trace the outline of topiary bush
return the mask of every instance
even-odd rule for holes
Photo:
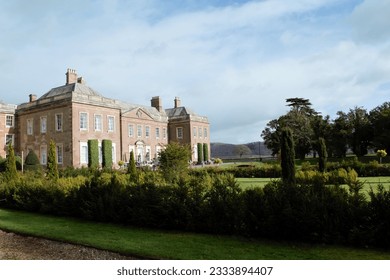
[[[40,161],[34,150],[30,150],[26,157],[24,164],[24,170],[29,171],[41,171],[42,169],[42,165],[41,167]]]
[[[111,169],[112,167],[113,162],[112,147],[112,141],[110,140],[104,139],[102,142],[102,167],[106,169]]]
[[[96,139],[91,139],[89,140],[88,141],[88,167],[94,169],[98,168],[99,166],[99,147],[98,140]]]

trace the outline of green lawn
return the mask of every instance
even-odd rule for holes
[[[382,184],[386,189],[390,188],[390,177],[359,177],[358,179],[362,182],[364,182],[364,186],[362,190],[362,192],[368,193],[368,192],[372,186],[373,190],[375,190],[378,186],[378,184]],[[243,189],[247,188],[256,187],[263,187],[268,183],[276,179],[270,178],[237,178],[236,180]],[[346,185],[343,187],[347,187]]]
[[[0,209],[0,229],[77,244],[85,245],[129,255],[155,259],[278,259],[285,260],[292,259],[296,260],[315,259],[350,259],[354,260],[367,259],[390,259],[390,251],[384,251],[333,246],[317,245],[312,245],[297,243],[279,242],[264,240],[252,240],[236,237],[153,230],[127,227],[116,225],[90,222],[68,218],[47,216],[23,212]]]

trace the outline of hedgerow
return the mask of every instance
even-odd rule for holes
[[[139,181],[130,180],[129,174],[113,171],[103,171],[81,172],[68,177],[61,176],[57,181],[49,180],[39,173],[30,173],[22,175],[17,181],[6,181],[4,175],[0,173],[0,207],[5,207],[50,214],[70,216],[104,222],[112,222],[127,225],[175,230],[262,237],[310,242],[335,243],[364,246],[390,247],[390,191],[380,187],[378,192],[371,191],[369,199],[360,192],[359,183],[353,171],[340,169],[324,173],[297,173],[297,185],[286,189],[280,180],[274,180],[263,188],[241,189],[232,174],[211,169],[207,169],[189,174],[172,183],[168,183],[160,173],[146,170],[139,171]],[[339,174],[342,178],[338,182],[327,186],[328,180],[335,180]],[[350,185],[349,189],[337,186],[342,180]]]

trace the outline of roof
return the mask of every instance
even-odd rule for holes
[[[73,92],[81,94],[102,97],[102,95],[93,89],[86,85],[81,83],[73,83],[71,84],[70,84],[58,87],[52,89],[48,92],[40,97],[39,100],[47,98],[59,96],[64,94]]]
[[[0,101],[0,112],[5,113],[13,113],[11,114],[15,113],[15,110],[17,106],[12,104],[8,104],[4,102],[1,99]]]
[[[199,115],[194,112],[190,109],[186,107],[175,107],[177,108],[173,108],[167,109],[165,110],[167,115],[168,115],[169,119],[174,120],[182,120],[189,119],[193,121],[205,122],[209,122],[208,121],[207,117]]]
[[[157,121],[167,121],[168,119],[165,111],[159,112],[156,108],[152,107],[145,106],[127,103],[123,103],[122,106],[122,114],[125,114],[134,110],[136,110],[140,109],[144,111],[146,113],[152,118]]]

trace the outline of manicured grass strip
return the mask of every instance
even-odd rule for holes
[[[162,231],[127,227],[116,225],[89,222],[75,219],[40,215],[31,213],[0,209],[0,229],[30,235],[103,249],[129,255],[140,256],[147,258],[164,259],[278,259],[286,260],[291,259],[351,259],[355,260],[364,259],[390,259],[390,252],[331,246],[313,245],[270,241],[264,240],[251,240],[235,237]]]
[[[382,184],[386,189],[390,188],[390,177],[388,176],[383,176],[381,177],[358,177],[359,180],[364,183],[363,187],[362,192],[367,193],[369,192],[371,187],[375,192],[379,184]],[[236,178],[237,182],[239,183],[240,187],[244,189],[247,188],[260,187],[264,187],[265,185],[273,180],[278,180],[274,178]],[[343,185],[343,187],[348,187],[347,185]]]

